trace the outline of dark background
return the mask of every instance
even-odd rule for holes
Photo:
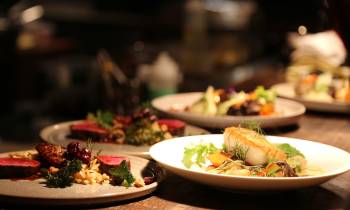
[[[179,91],[200,91],[210,84],[220,87],[235,86],[249,89],[249,86],[241,86],[261,69],[272,68],[281,71],[288,62],[289,49],[285,41],[287,32],[295,32],[300,25],[306,26],[309,32],[319,32],[333,27],[324,0],[293,0],[275,1],[271,0],[249,1],[230,0],[222,1],[202,1],[202,13],[198,14],[188,9],[189,1],[169,0],[151,0],[111,1],[107,0],[61,1],[21,1],[1,0],[0,5],[0,94],[1,98],[0,109],[0,139],[23,141],[37,140],[40,129],[52,123],[66,120],[83,118],[87,112],[111,107],[106,102],[102,79],[96,57],[97,52],[101,49],[106,49],[114,61],[130,79],[135,77],[137,66],[143,63],[152,63],[160,51],[167,51],[177,61],[184,76],[184,80],[179,86]],[[226,3],[237,5],[249,5],[254,9],[246,14],[247,20],[240,25],[234,22],[242,17],[233,16],[226,22],[220,22],[219,15],[227,8]],[[34,21],[26,23],[20,20],[25,10],[40,5],[44,14]],[[142,85],[138,88],[136,105],[148,100],[149,96]],[[116,87],[116,91],[122,92],[126,89]],[[190,56],[194,56],[192,62],[187,62]],[[235,73],[244,75],[242,80]],[[188,38],[188,36],[195,36],[194,41]],[[125,107],[124,113],[132,111]],[[204,22],[204,26],[199,24]]]

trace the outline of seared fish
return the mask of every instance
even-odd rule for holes
[[[244,161],[251,165],[262,165],[268,163],[269,160],[280,161],[284,161],[287,159],[287,155],[276,147],[275,145],[271,143],[262,135],[254,131],[245,128],[237,127],[230,127],[225,129],[224,136],[224,144],[229,152],[240,153],[244,153]]]

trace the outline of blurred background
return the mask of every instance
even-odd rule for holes
[[[262,0],[147,0],[113,1],[103,0],[65,1],[24,1],[2,0],[0,4],[0,92],[1,96],[0,111],[0,139],[9,139],[17,142],[38,140],[38,133],[43,127],[59,121],[84,118],[87,112],[99,109],[110,109],[122,114],[131,112],[133,108],[159,95],[173,92],[204,91],[207,86],[224,87],[232,86],[249,90],[260,84],[270,87],[271,83],[267,78],[282,80],[284,68],[289,62],[290,47],[287,40],[289,32],[301,35],[326,31],[337,26],[331,15],[335,11],[347,7],[331,7],[323,0],[286,0],[282,1]],[[260,75],[269,75],[262,81]]]

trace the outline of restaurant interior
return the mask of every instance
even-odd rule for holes
[[[63,207],[106,209],[345,209],[350,209],[350,67],[348,50],[350,50],[350,2],[346,0],[286,0],[282,1],[262,0],[145,0],[118,1],[98,0],[55,1],[51,0],[1,0],[0,6],[0,95],[2,99],[0,105],[0,209],[11,209],[31,205],[34,209]],[[69,171],[77,162],[80,168],[73,172]],[[87,179],[82,173],[95,175]]]

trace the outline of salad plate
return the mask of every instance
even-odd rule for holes
[[[321,173],[306,176],[288,177],[282,177],[254,176],[232,175],[209,172],[200,168],[189,168],[185,166],[183,161],[185,156],[184,152],[189,145],[196,145],[204,143],[212,143],[216,148],[221,148],[224,142],[224,136],[221,134],[211,134],[207,135],[182,137],[167,140],[153,145],[150,150],[150,156],[165,168],[184,178],[207,185],[220,188],[232,190],[251,190],[255,191],[264,190],[286,190],[307,187],[321,184],[333,178],[350,170],[350,153],[332,146],[311,141],[291,138],[271,136],[266,136],[267,140],[274,144],[289,144],[303,154],[309,167],[317,168]]]
[[[289,99],[297,101],[303,104],[308,109],[316,111],[330,112],[339,113],[350,113],[350,104],[343,102],[327,102],[314,100],[310,100],[299,97],[297,97],[293,86],[291,83],[281,83],[274,85],[272,88],[274,89],[278,96]]]
[[[194,125],[213,128],[222,128],[239,124],[245,121],[255,121],[259,123],[261,127],[265,128],[268,127],[276,127],[296,124],[305,111],[304,105],[294,101],[278,98],[275,101],[275,107],[276,113],[269,115],[232,116],[226,115],[205,115],[186,112],[185,109],[192,105],[203,97],[203,92],[192,92],[190,93],[182,93],[165,96],[157,98],[152,101],[152,106],[163,115],[182,120]]]
[[[108,184],[90,184],[86,185],[80,184],[72,184],[72,186],[61,188],[50,188],[45,186],[43,178],[31,180],[32,179],[0,179],[0,199],[9,202],[18,202],[45,205],[86,205],[107,203],[125,200],[144,196],[153,192],[157,188],[162,177],[161,173],[154,173],[159,170],[159,166],[153,162],[139,157],[127,156],[129,158],[131,165],[131,172],[136,176],[141,177],[148,173],[147,177],[151,174],[157,176],[157,181],[139,188],[133,187],[116,186]],[[1,153],[0,157],[7,157],[10,153]],[[11,153],[19,153],[24,151],[12,152]]]
[[[45,128],[41,130],[40,135],[41,139],[49,143],[66,147],[70,142],[74,141],[78,141],[83,143],[87,141],[74,139],[69,137],[70,133],[70,126],[79,123],[83,122],[81,119],[76,121],[72,121],[64,122],[52,125]],[[121,154],[132,155],[141,157],[149,159],[150,158],[149,154],[149,150],[150,146],[142,145],[138,146],[126,144],[120,144],[104,142],[94,142],[93,144],[94,150],[98,151],[99,150],[110,152],[115,152]],[[190,125],[186,125],[184,134],[185,136],[189,135],[193,135],[208,134],[209,132],[205,130],[195,126]]]

